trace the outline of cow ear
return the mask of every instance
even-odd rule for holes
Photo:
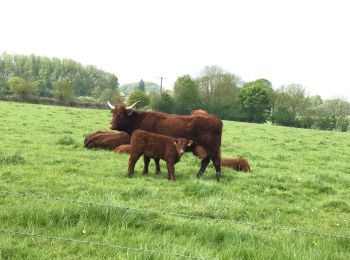
[[[173,143],[176,147],[178,145],[178,141],[175,139]]]
[[[134,113],[134,110],[130,109],[127,110],[127,115],[130,116]]]
[[[187,146],[191,146],[193,143],[193,141],[192,140],[188,140],[187,145]]]

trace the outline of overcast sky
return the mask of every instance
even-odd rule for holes
[[[311,96],[318,94],[325,98],[343,97],[350,100],[350,1],[344,0],[205,0],[121,0],[87,0],[83,1],[69,0],[0,0],[0,52],[15,54],[31,54],[73,59],[85,65],[95,65],[99,68],[115,74],[121,84],[142,80],[160,83],[160,75],[166,78],[163,82],[165,88],[171,88],[177,77],[186,74],[196,77],[205,65],[217,65],[230,72],[240,76],[243,81],[265,78],[271,81],[274,87],[296,83],[303,85]]]

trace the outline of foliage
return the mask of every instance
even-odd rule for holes
[[[306,98],[305,89],[304,87],[299,84],[290,84],[290,85],[279,87],[275,92],[274,103],[272,107],[274,107],[282,104],[282,105],[287,107],[291,109],[292,114],[296,117],[297,116],[305,115],[310,105],[309,100],[310,102],[310,100]],[[315,103],[318,101],[314,101]]]
[[[291,126],[295,126],[296,120],[296,118],[292,111],[288,107],[281,105],[277,107],[273,110],[273,111],[270,118],[271,122],[276,125]]]
[[[337,123],[337,127],[341,132],[345,132],[348,131],[350,123],[350,122],[349,118],[343,117],[339,117]]]
[[[145,92],[145,84],[143,80],[141,79],[138,85],[138,90],[141,91]]]
[[[201,99],[204,109],[211,113],[215,114],[224,119],[237,119],[232,116],[232,111],[236,110],[237,104],[235,103],[239,90],[239,86],[242,84],[240,79],[233,74],[224,71],[221,67],[215,66],[206,66],[201,72],[201,76],[197,80],[199,86]]]
[[[311,116],[307,115],[309,116],[302,116],[297,118],[295,126],[303,128],[311,129],[312,128],[316,128],[315,124],[315,120],[317,120]],[[291,126],[293,126],[292,124]]]
[[[110,89],[111,88],[107,88],[103,90],[98,99],[100,102],[105,103],[108,101],[109,101],[115,104],[120,103],[122,103],[123,100],[118,89],[114,90]]]
[[[38,86],[37,95],[51,97],[51,92],[56,81],[66,79],[71,82],[74,89],[75,94],[79,96],[91,96],[93,90],[96,86],[100,86],[102,92],[106,88],[110,88],[115,91],[118,87],[118,78],[114,75],[100,70],[94,66],[85,66],[75,61],[68,59],[49,58],[44,56],[38,56],[32,55],[28,56],[22,55],[13,55],[2,53],[0,56],[0,78],[6,80],[10,79],[12,77],[18,77],[31,82],[38,82]]]
[[[319,116],[321,117],[317,117],[315,121],[316,128],[322,130],[331,130],[335,129],[336,125],[336,119],[335,117],[325,116]]]
[[[127,95],[131,92],[138,90],[138,87],[140,82],[134,82],[132,83],[124,84],[119,87],[120,91]],[[145,86],[145,92],[149,93],[154,92],[160,93],[160,87],[157,83],[151,82],[146,82],[148,81],[144,82]]]
[[[240,114],[240,119],[244,121],[262,123],[266,121],[270,111],[271,105],[271,94],[272,90],[268,81],[263,79],[259,80],[252,82],[246,83],[243,88],[240,92],[238,96],[238,103]]]
[[[218,183],[214,180],[215,170],[210,165],[201,180],[194,177],[201,163],[190,153],[186,153],[175,167],[176,182],[169,182],[166,177],[166,164],[161,162],[162,174],[156,175],[150,172],[148,176],[141,176],[143,165],[142,158],[137,164],[134,178],[125,177],[129,156],[101,150],[92,151],[83,148],[83,138],[86,133],[98,130],[107,130],[111,118],[110,111],[5,102],[0,102],[1,123],[0,128],[0,149],[3,155],[12,156],[19,150],[26,163],[20,164],[7,163],[0,166],[1,190],[22,194],[18,196],[1,194],[0,226],[5,230],[38,234],[137,248],[189,255],[210,259],[350,259],[349,239],[314,235],[276,229],[272,230],[263,225],[350,236],[349,226],[350,220],[350,177],[348,153],[350,145],[350,133],[308,130],[269,125],[225,121],[221,149],[223,158],[245,156],[252,167],[252,172],[247,174],[224,168],[222,180]],[[0,232],[0,259],[64,259],[68,258],[83,259],[180,259],[171,256],[88,244],[31,237]],[[165,215],[166,212],[212,218],[213,220],[183,218],[179,215]],[[69,200],[98,203],[98,205],[75,203]],[[26,193],[38,195],[34,197],[21,196]],[[243,225],[244,223],[260,224],[264,226]],[[135,207],[151,211],[134,211]],[[68,135],[67,142],[59,141]],[[64,202],[53,198],[65,198]],[[221,222],[215,218],[228,219]],[[152,161],[150,169],[155,169]],[[125,206],[127,210],[116,206]]]
[[[67,80],[60,80],[56,82],[53,89],[53,95],[58,99],[60,103],[64,103],[64,102],[68,101],[74,97],[74,92],[73,85]]]
[[[138,90],[138,91],[131,92],[129,95],[127,103],[129,104],[127,105],[131,105],[137,101],[141,101],[142,102],[137,105],[140,108],[148,106],[150,103],[150,99],[148,95],[145,92],[141,91]]]
[[[200,104],[201,102],[200,97],[199,88],[196,82],[188,75],[184,75],[184,76],[177,78],[176,82],[174,84],[175,107],[175,109],[177,114],[190,114],[192,110],[194,110],[200,108]]]
[[[19,96],[23,101],[26,97],[27,98],[35,93],[37,85],[37,82],[36,82],[32,80],[25,80],[19,77],[11,77],[8,81],[9,88],[11,92]]]
[[[175,101],[173,97],[167,92],[164,92],[161,96],[157,93],[153,94],[151,98],[151,107],[156,111],[158,111],[168,113],[174,113]]]

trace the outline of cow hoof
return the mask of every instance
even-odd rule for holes
[[[215,176],[217,181],[219,182],[221,177],[221,173],[217,173]]]

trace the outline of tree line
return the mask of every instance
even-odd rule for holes
[[[167,91],[160,95],[159,88],[156,84],[141,80],[137,83],[132,83],[119,87],[118,78],[113,74],[102,71],[93,66],[84,66],[77,62],[69,59],[50,58],[39,56],[12,55],[4,53],[0,57],[0,97],[6,95],[14,95],[23,100],[27,100],[32,96],[43,99],[55,99],[59,103],[64,103],[75,98],[85,102],[98,103],[104,103],[108,100],[116,103],[123,101],[130,104],[138,100],[143,100],[141,109],[150,109],[169,113],[188,114],[195,109],[203,109],[225,120],[232,120],[259,123],[270,122],[276,125],[318,129],[347,131],[349,127],[350,104],[346,100],[339,98],[322,100],[320,96],[308,96],[304,87],[298,84],[292,84],[274,89],[270,81],[261,78],[251,82],[244,82],[236,75],[216,66],[208,66],[202,69],[198,77],[193,79],[190,75],[184,75],[177,78],[172,90]],[[127,98],[122,97],[120,89],[123,94],[127,94]]]
[[[95,67],[90,65],[84,67],[82,64],[70,59],[65,59],[51,58],[33,55],[28,56],[22,55],[2,53],[0,57],[0,95],[6,95],[15,94],[24,100],[34,96],[37,97],[56,98],[62,101],[75,97],[84,97],[88,100],[91,97],[103,102],[112,98],[118,95],[118,79],[114,74],[108,73]]]
[[[250,82],[243,82],[239,77],[216,66],[207,66],[201,72],[198,78],[193,78],[189,75],[185,75],[178,78],[174,84],[173,90],[161,95],[157,94],[149,94],[148,97],[143,97],[144,101],[143,104],[148,105],[154,110],[180,114],[188,114],[195,109],[203,109],[218,116],[222,119],[258,123],[270,122],[275,125],[326,130],[332,130],[347,131],[349,127],[350,103],[341,98],[328,99],[324,100],[319,96],[308,96],[304,87],[299,84],[291,84],[274,89],[270,81],[266,79],[260,79]],[[142,93],[135,91],[129,97],[129,103],[142,99]]]

